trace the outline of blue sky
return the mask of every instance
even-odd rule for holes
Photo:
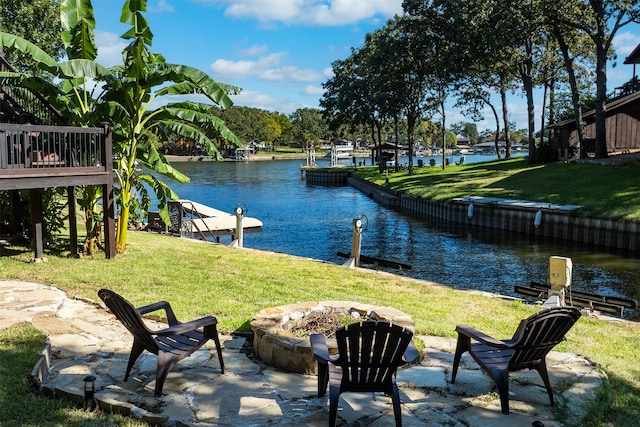
[[[242,87],[242,94],[233,97],[234,104],[290,114],[298,108],[309,107],[318,108],[322,92],[321,84],[331,76],[331,62],[349,57],[351,47],[359,48],[362,44],[366,35],[381,27],[396,14],[402,14],[402,0],[148,0],[145,16],[154,35],[152,51],[163,54],[168,62],[189,65],[209,73],[215,80]],[[96,40],[99,51],[98,62],[108,67],[121,62],[121,53],[127,42],[119,37],[129,28],[119,22],[123,2],[119,0],[92,0],[96,18]],[[640,42],[640,25],[630,24],[619,31],[614,43],[618,57],[618,67],[609,70],[608,77],[609,90],[630,79],[633,73],[633,66],[623,64],[625,58]],[[518,128],[526,128],[526,102],[518,92],[509,98],[510,120],[518,122]],[[461,115],[457,109],[450,108],[447,114],[447,124],[471,120]],[[490,120],[476,123],[480,131],[494,126]]]

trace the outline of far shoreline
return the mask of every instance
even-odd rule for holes
[[[215,156],[201,155],[167,155],[163,156],[171,163],[190,162],[195,162],[199,161],[204,162],[214,162],[218,161],[229,162],[236,162],[240,163],[256,161],[286,160],[306,160],[306,156],[304,154],[300,155],[296,155],[278,156],[265,154],[267,155],[252,155],[249,160],[238,160],[225,158],[221,160],[216,160]]]

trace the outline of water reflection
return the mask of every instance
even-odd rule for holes
[[[479,228],[438,224],[431,221],[415,219],[381,206],[351,187],[310,187],[302,180],[299,168],[301,160],[240,163],[185,162],[174,165],[192,179],[188,184],[172,184],[172,188],[182,197],[230,212],[237,203],[244,203],[249,209],[248,215],[263,220],[263,232],[244,235],[245,246],[339,263],[345,262],[336,253],[350,251],[352,219],[364,214],[368,220],[368,229],[363,233],[362,254],[409,264],[413,269],[394,273],[437,282],[459,288],[478,289],[514,296],[513,285],[528,285],[530,281],[545,282],[549,257],[554,255],[572,257],[574,289],[578,290],[640,299],[640,260],[634,255],[561,241]]]

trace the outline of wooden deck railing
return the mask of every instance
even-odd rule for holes
[[[106,128],[84,128],[64,126],[47,126],[23,125],[0,123],[0,176],[17,175],[23,176],[36,175],[78,175],[110,172],[111,154],[111,137],[107,138],[108,133]]]

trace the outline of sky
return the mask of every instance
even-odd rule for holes
[[[147,0],[147,11],[144,15],[154,35],[151,51],[164,55],[167,62],[191,66],[206,72],[215,80],[242,88],[242,92],[232,97],[235,105],[252,107],[289,115],[299,108],[318,108],[323,91],[322,84],[332,76],[332,62],[349,57],[352,48],[362,47],[366,34],[379,29],[396,14],[402,14],[402,0]],[[123,0],[92,0],[96,19],[95,37],[98,48],[98,62],[107,67],[122,63],[121,54],[127,42],[120,37],[129,27],[119,22]],[[614,47],[618,55],[617,66],[608,70],[608,92],[633,77],[633,66],[623,64],[625,58],[640,42],[640,24],[630,24],[620,29],[614,41]],[[516,121],[518,129],[526,128],[526,100],[519,92],[509,96],[508,108],[511,121]],[[471,122],[450,104],[447,110],[447,125],[460,121]],[[476,122],[479,131],[494,129],[492,114],[486,113],[484,121]],[[535,102],[538,111],[542,103],[539,93]],[[496,106],[500,105],[496,96]],[[536,122],[540,121],[536,112]]]

